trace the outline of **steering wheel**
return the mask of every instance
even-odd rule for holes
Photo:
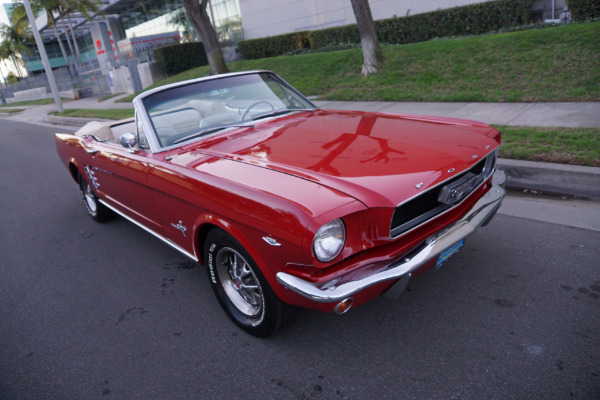
[[[244,121],[250,110],[256,106],[263,103],[268,105],[273,111],[275,108],[270,102],[263,100],[253,103],[248,107],[247,107],[242,116],[241,121]]]

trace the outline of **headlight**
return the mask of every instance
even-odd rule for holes
[[[328,262],[334,259],[341,251],[345,242],[345,227],[341,219],[337,219],[322,226],[317,232],[313,241],[313,250],[317,259],[322,262]]]

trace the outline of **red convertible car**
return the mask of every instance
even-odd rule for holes
[[[111,124],[90,123],[74,134],[56,134],[57,153],[80,188],[89,216],[102,223],[117,213],[187,256],[207,266],[209,282],[223,309],[236,324],[252,335],[264,337],[276,332],[290,320],[296,305],[340,314],[383,293],[394,298],[401,294],[411,276],[427,268],[438,267],[462,246],[466,237],[491,220],[504,198],[504,172],[494,170],[501,134],[489,125],[473,121],[409,115],[321,110],[275,74],[264,70],[207,77],[164,86],[142,93],[134,99],[135,119]]]

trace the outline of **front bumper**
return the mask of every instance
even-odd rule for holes
[[[434,258],[439,256],[442,252],[465,238],[475,231],[479,226],[486,225],[493,218],[505,196],[504,184],[507,177],[503,171],[496,170],[492,179],[492,187],[461,219],[445,229],[431,236],[420,246],[409,254],[402,257],[368,276],[355,280],[350,277],[341,276],[324,284],[316,284],[281,271],[276,275],[278,282],[288,289],[310,300],[321,303],[329,303],[338,302],[348,298],[367,288],[386,281],[395,280],[408,276]]]

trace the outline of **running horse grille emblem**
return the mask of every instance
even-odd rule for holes
[[[439,202],[447,205],[451,205],[459,202],[463,199],[470,194],[477,184],[477,180],[478,176],[472,173],[469,173],[460,179],[450,184],[443,187],[438,198]]]

